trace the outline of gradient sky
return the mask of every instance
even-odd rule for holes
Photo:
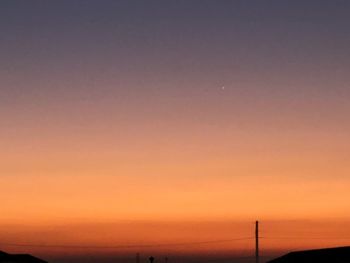
[[[227,239],[251,235],[252,222],[258,219],[266,222],[269,236],[308,236],[309,232],[300,234],[298,229],[306,229],[318,235],[322,233],[333,238],[331,243],[318,239],[301,242],[300,247],[340,245],[350,241],[350,234],[345,233],[342,226],[349,228],[350,113],[350,33],[350,2],[337,0],[299,1],[274,0],[268,1],[237,0],[135,1],[36,1],[2,0],[0,4],[0,193],[1,206],[0,237],[8,243],[95,245],[110,243],[144,244]],[[230,243],[205,246],[206,251],[250,250],[254,243],[250,240],[244,247]],[[291,240],[265,241],[266,250],[292,249]],[[20,251],[32,251],[56,261],[62,251],[21,247]],[[1,250],[18,252],[18,248],[0,245]],[[44,242],[37,232],[47,235]],[[200,248],[186,249],[199,252]]]

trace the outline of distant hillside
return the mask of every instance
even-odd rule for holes
[[[28,254],[10,254],[0,251],[0,263],[48,263],[45,261]]]
[[[292,252],[287,254],[283,256],[267,262],[268,263],[350,263],[350,247],[338,247],[334,248],[330,248],[310,250]]]

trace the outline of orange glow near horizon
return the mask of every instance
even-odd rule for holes
[[[47,221],[68,223],[72,220],[93,220],[101,221],[133,219],[137,220],[176,219],[180,220],[197,219],[252,219],[258,214],[261,218],[274,219],[293,219],[304,218],[315,219],[332,217],[337,218],[345,218],[347,214],[344,208],[347,202],[348,187],[343,181],[305,182],[297,180],[290,180],[281,182],[275,178],[264,177],[264,183],[269,183],[269,188],[259,183],[260,177],[245,177],[232,179],[228,178],[203,179],[199,182],[196,178],[176,179],[166,179],[153,175],[144,179],[140,178],[134,179],[121,176],[89,176],[79,177],[63,176],[58,179],[39,176],[28,176],[23,180],[5,178],[0,181],[3,188],[1,195],[9,200],[1,207],[5,212],[1,218],[2,223],[43,223]],[[338,192],[336,197],[328,197],[334,191]],[[12,193],[6,189],[17,189],[17,193]],[[238,185],[237,189],[231,186]],[[326,201],[322,196],[327,197]],[[16,205],[20,201],[20,206]]]
[[[9,151],[1,153],[2,160],[6,161],[2,167],[0,200],[4,200],[0,224],[9,228],[3,238],[8,243],[27,243],[98,246],[109,244],[139,244],[178,243],[229,239],[242,236],[252,236],[252,222],[257,218],[263,221],[278,223],[295,220],[287,234],[298,239],[263,239],[263,246],[266,251],[282,251],[294,248],[306,248],[346,244],[344,231],[334,226],[337,222],[350,220],[347,212],[350,180],[346,176],[349,171],[345,154],[345,138],[340,134],[309,133],[302,130],[280,133],[276,130],[263,134],[252,134],[236,131],[232,134],[211,128],[202,134],[189,124],[193,132],[167,138],[158,131],[154,134],[140,134],[115,141],[112,135],[98,136],[92,141],[78,135],[64,137],[67,142],[59,141],[56,134],[38,141],[35,148],[27,148],[23,137],[8,147]],[[146,251],[171,251],[175,253],[200,253],[213,252],[227,253],[244,248],[251,249],[251,240],[244,240],[240,242],[209,244],[189,247],[151,248]],[[335,239],[305,239],[307,233],[299,233],[300,228],[313,230],[308,221],[324,222],[317,226],[316,231],[331,235]],[[84,253],[85,249],[43,248],[26,248],[30,250],[45,255],[65,253],[78,254]],[[286,236],[285,230],[272,227],[274,223],[267,223],[268,235]],[[90,249],[90,253],[111,253],[113,252]],[[5,247],[9,251],[23,251],[23,248]],[[46,233],[44,240],[36,233]],[[114,253],[131,253],[123,249]]]
[[[21,253],[25,251],[48,257],[58,255],[82,255],[86,254],[103,255],[130,255],[140,252],[144,254],[154,253],[159,254],[189,255],[217,253],[232,255],[249,255],[253,253],[254,247],[254,222],[243,221],[138,221],[122,221],[110,223],[77,223],[71,224],[31,226],[19,225],[2,225],[1,229],[2,247],[13,253]],[[288,221],[261,221],[261,236],[260,243],[262,252],[266,257],[272,253],[279,253],[287,251],[323,247],[342,246],[350,240],[350,232],[347,227],[349,221],[332,220],[318,221],[296,220]],[[39,247],[15,247],[10,244],[39,245]]]
[[[4,243],[27,243],[98,246],[108,244],[137,244],[180,243],[228,239],[238,236],[251,236],[253,221],[257,218],[263,221],[285,221],[296,220],[298,226],[294,227],[292,222],[288,236],[296,237],[298,241],[287,239],[264,239],[262,243],[265,251],[284,251],[295,248],[307,248],[346,244],[350,240],[344,239],[344,231],[335,227],[336,221],[349,221],[348,208],[350,178],[346,177],[349,172],[346,135],[331,129],[329,134],[313,128],[299,127],[292,131],[262,126],[256,121],[240,130],[230,127],[219,128],[209,127],[203,131],[190,123],[172,135],[171,130],[181,123],[152,128],[142,124],[145,129],[116,136],[118,129],[112,126],[107,134],[97,130],[62,136],[50,129],[42,138],[34,132],[18,136],[16,141],[4,141],[4,150],[0,154],[5,164],[1,166],[0,193],[2,215],[0,225],[9,226],[3,237]],[[151,248],[143,250],[182,254],[218,252],[223,254],[244,249],[246,255],[252,248],[251,239],[238,242],[200,245],[187,247]],[[335,239],[305,239],[307,234],[292,231],[310,227],[308,220],[326,223],[316,229],[330,235]],[[41,248],[24,247],[26,251],[32,251],[40,255],[83,254],[85,249]],[[104,251],[89,249],[90,253],[102,254],[135,252],[137,250]],[[285,236],[284,232],[271,228],[267,235]],[[23,248],[4,246],[7,251],[21,252]],[[36,233],[43,233],[47,238],[43,239]],[[246,223],[235,226],[236,221]],[[35,143],[30,140],[35,137]]]

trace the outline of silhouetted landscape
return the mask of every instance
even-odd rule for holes
[[[338,247],[336,248],[330,248],[320,249],[301,251],[292,252],[287,254],[283,256],[267,262],[268,263],[308,263],[312,262],[323,263],[343,263],[350,262],[350,247]]]
[[[335,248],[329,248],[310,250],[299,251],[291,252],[287,254],[265,262],[262,258],[259,262],[264,263],[331,263],[345,263],[350,262],[350,247],[337,247]],[[0,251],[0,263],[48,263],[45,261],[28,254],[10,254]],[[148,259],[146,258],[141,259],[138,255],[135,262],[137,263],[146,262],[144,263],[163,262],[168,262],[169,258],[165,257],[158,258],[158,259],[151,256]],[[193,263],[198,262],[215,262],[215,260],[202,259],[198,258],[197,259],[183,258],[176,258],[178,259],[172,262],[189,262]],[[218,259],[222,262],[255,262],[247,257],[246,259],[237,257],[234,257],[229,259]],[[102,257],[98,262],[127,262],[130,260],[122,259],[116,259],[108,261],[104,261]],[[81,262],[89,262],[91,259],[86,258]],[[96,259],[92,259],[93,263]]]
[[[0,251],[0,262],[3,263],[47,263],[47,262],[43,260],[28,254],[9,254],[2,251]]]

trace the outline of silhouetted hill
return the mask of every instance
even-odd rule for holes
[[[48,263],[45,261],[28,254],[10,254],[0,251],[0,263]]]
[[[283,256],[267,262],[268,263],[350,263],[350,247],[338,247],[334,248],[330,248],[310,250],[292,252],[287,254]]]

